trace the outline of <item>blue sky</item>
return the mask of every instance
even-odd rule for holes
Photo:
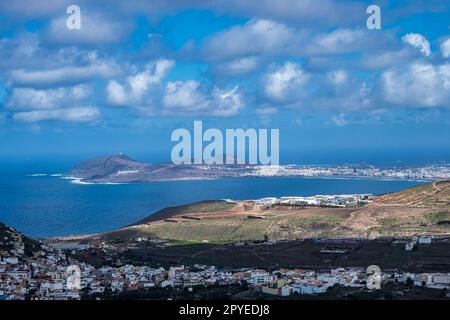
[[[417,158],[423,161],[450,161],[450,70],[450,5],[442,1],[378,1],[280,0],[154,1],[20,0],[0,3],[0,156],[28,158],[63,155],[81,157],[122,152],[151,161],[168,161],[173,144],[170,140],[171,131],[179,127],[192,128],[193,120],[204,120],[204,127],[229,128],[280,128],[281,162],[375,162],[381,159],[404,161]],[[66,26],[66,7],[76,3],[81,9],[81,30],[69,30]],[[381,30],[368,30],[366,9],[372,3],[381,7]]]

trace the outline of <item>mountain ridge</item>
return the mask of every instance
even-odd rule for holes
[[[122,183],[145,182],[169,180],[196,179],[211,179],[227,177],[239,177],[253,169],[251,165],[241,165],[237,164],[233,165],[223,164],[204,165],[200,164],[186,164],[176,165],[171,163],[151,164],[139,162],[128,156],[123,154],[118,154],[110,156],[93,158],[86,160],[78,164],[63,175],[66,177],[80,179],[86,182],[95,183]]]

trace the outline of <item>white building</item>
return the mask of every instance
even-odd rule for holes
[[[258,205],[272,205],[276,203],[277,198],[273,197],[266,197],[264,198],[263,198],[255,200],[255,204]]]
[[[433,236],[432,236],[423,235],[419,237],[418,242],[420,244],[431,244],[433,240]]]
[[[410,242],[405,244],[405,250],[407,251],[411,251],[415,249],[416,248],[416,244],[418,244],[414,241],[412,241]]]
[[[434,276],[433,274],[432,280],[433,284],[450,285],[450,274],[435,274]]]

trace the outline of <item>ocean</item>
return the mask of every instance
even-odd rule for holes
[[[421,183],[420,182],[392,180],[327,178],[248,178],[186,181],[171,181],[115,185],[88,185],[76,184],[58,177],[37,174],[53,174],[67,170],[71,166],[43,166],[29,165],[15,166],[3,164],[0,167],[0,221],[14,227],[29,236],[38,237],[64,236],[108,231],[128,225],[165,207],[179,205],[207,199],[252,199],[270,196],[308,196],[318,194],[367,193],[374,194],[382,194],[401,190]]]

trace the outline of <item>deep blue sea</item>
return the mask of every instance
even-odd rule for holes
[[[270,196],[283,196],[350,193],[364,193],[379,194],[397,191],[420,183],[419,182],[363,179],[273,178],[250,178],[195,181],[176,181],[115,185],[79,185],[57,177],[45,176],[28,176],[37,173],[52,174],[62,172],[70,168],[67,164],[50,165],[36,164],[26,164],[20,165],[0,164],[0,221],[12,226],[30,236],[43,237],[101,232],[115,229],[132,223],[162,208],[201,200],[230,198],[235,199],[249,199]]]

